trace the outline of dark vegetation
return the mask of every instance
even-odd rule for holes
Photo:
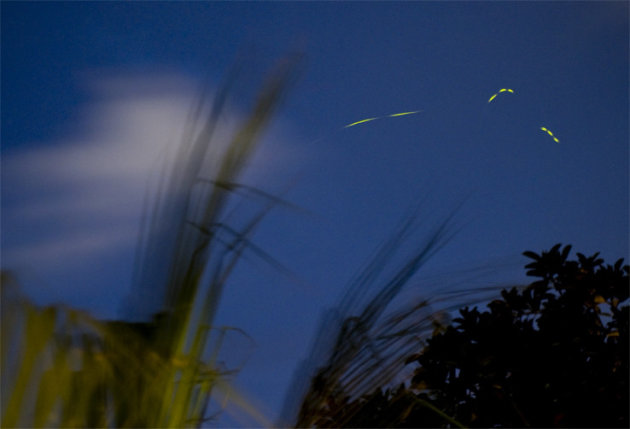
[[[596,256],[567,260],[571,248],[558,245],[540,255],[524,252],[533,262],[526,267],[537,280],[525,288],[506,289],[482,311],[464,306],[463,302],[489,302],[498,293],[496,288],[455,291],[386,312],[417,272],[452,236],[452,215],[420,240],[413,239],[420,216],[413,212],[350,284],[338,307],[325,315],[311,352],[289,391],[281,425],[333,427],[567,427],[628,427],[628,268],[621,260],[610,266]],[[239,81],[232,72],[209,107],[204,96],[193,111],[181,146],[146,216],[140,235],[130,314],[141,313],[139,320],[101,321],[82,311],[61,306],[37,307],[14,291],[16,282],[8,272],[2,270],[2,427],[199,427],[211,424],[210,401],[219,392],[261,425],[270,423],[229,387],[234,369],[225,367],[217,357],[225,335],[239,334],[236,328],[215,326],[215,315],[232,270],[246,251],[281,267],[251,241],[253,233],[272,207],[292,205],[237,181],[300,68],[300,55],[282,61],[253,98],[250,112],[223,147],[216,135],[228,96]],[[242,194],[258,203],[257,209],[235,222],[231,210]],[[410,242],[412,248],[399,265],[396,258]],[[459,316],[448,323],[450,315],[459,309]],[[143,305],[152,296],[157,303]]]
[[[528,275],[537,278],[528,287],[501,290],[501,298],[489,302],[485,311],[464,307],[450,325],[436,331],[423,347],[407,358],[406,363],[415,367],[411,379],[397,386],[382,386],[358,398],[343,397],[341,391],[331,397],[312,420],[316,426],[379,427],[628,427],[629,401],[628,369],[629,267],[620,260],[609,266],[596,254],[589,258],[577,252],[577,260],[568,260],[570,245],[562,248],[559,244],[539,255],[533,252],[523,252],[533,261],[526,266]]]
[[[234,268],[245,251],[273,260],[251,243],[251,236],[270,209],[282,204],[282,200],[238,183],[240,174],[249,161],[274,113],[299,72],[301,54],[286,56],[266,75],[249,102],[249,111],[231,133],[224,137],[216,137],[225,116],[225,104],[243,75],[241,62],[235,66],[211,101],[204,92],[191,113],[175,157],[166,164],[155,198],[145,205],[145,216],[140,230],[133,288],[127,311],[131,320],[102,321],[85,312],[61,305],[39,308],[17,292],[18,282],[8,271],[2,269],[2,333],[1,368],[2,390],[0,427],[200,427],[215,415],[208,408],[213,395],[220,393],[230,397],[231,403],[263,425],[268,423],[231,389],[230,378],[235,371],[221,363],[219,353],[225,335],[240,335],[239,329],[217,326],[214,320],[222,293]],[[243,194],[257,203],[251,212],[244,212],[239,222],[234,222],[230,210]]]

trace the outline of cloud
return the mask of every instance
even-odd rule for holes
[[[78,115],[70,120],[71,129],[60,138],[31,145],[3,155],[2,268],[24,273],[36,282],[39,278],[52,282],[55,293],[55,300],[70,296],[78,286],[66,281],[75,274],[78,266],[88,267],[92,264],[113,262],[117,254],[130,255],[136,245],[143,203],[146,193],[151,196],[165,161],[173,154],[183,134],[191,108],[199,95],[199,84],[184,75],[168,72],[148,74],[101,73],[83,77],[90,101],[81,108]],[[249,166],[244,181],[258,185],[273,177],[277,179],[296,152],[288,149],[287,123],[274,126],[263,144],[267,146]],[[232,104],[222,119],[223,128],[218,132],[219,142],[243,116]],[[98,287],[90,285],[106,280],[90,278],[81,279],[83,293]],[[116,279],[117,290],[123,292],[129,284],[129,278]],[[25,288],[39,290],[40,284]]]
[[[186,76],[170,72],[139,74],[101,71],[81,77],[89,99],[63,127],[67,130],[57,138],[26,144],[12,152],[2,152],[2,269],[15,270],[25,293],[40,304],[60,302],[92,311],[100,317],[116,317],[122,300],[130,292],[134,252],[137,245],[144,200],[152,201],[158,180],[164,179],[164,164],[172,159],[187,126],[190,112],[200,94],[201,84]],[[297,144],[297,134],[286,117],[276,116],[239,181],[271,193],[280,192],[296,179],[306,160],[312,161],[312,149]],[[214,149],[220,151],[246,114],[240,99],[228,101],[213,142]]]
[[[157,171],[169,145],[174,143],[181,134],[194,92],[194,83],[189,79],[173,74],[158,74],[154,76],[105,76],[91,84],[92,100],[73,121],[75,132],[56,141],[45,142],[32,149],[25,149],[5,156],[3,164],[3,178],[6,197],[3,207],[3,265],[23,265],[28,261],[39,266],[84,258],[134,244],[141,207],[141,203],[149,178]]]

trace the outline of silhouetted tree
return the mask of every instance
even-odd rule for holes
[[[338,408],[346,411],[345,426],[378,427],[436,427],[440,426],[503,427],[628,427],[629,401],[628,339],[629,309],[629,266],[620,259],[613,265],[607,265],[595,254],[589,258],[577,252],[577,260],[567,260],[571,247],[558,245],[540,255],[529,251],[523,254],[534,261],[527,265],[527,274],[539,278],[524,289],[502,290],[500,298],[490,302],[486,311],[465,307],[446,329],[436,332],[421,351],[407,359],[408,363],[417,365],[411,383],[394,388],[380,389],[370,395],[338,404]],[[335,424],[321,419],[325,426]]]

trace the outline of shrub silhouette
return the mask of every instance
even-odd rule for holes
[[[629,267],[620,259],[613,265],[605,265],[599,254],[587,257],[577,252],[577,260],[567,260],[571,247],[558,245],[540,255],[529,251],[523,254],[534,261],[527,265],[527,274],[539,278],[524,289],[502,290],[501,298],[490,302],[486,311],[464,307],[450,325],[434,334],[420,352],[407,358],[408,363],[417,365],[410,384],[392,388],[382,388],[369,395],[338,405],[340,409],[352,410],[352,416],[344,416],[346,426],[373,427],[437,427],[442,426],[501,427],[628,427],[629,399],[628,373]]]

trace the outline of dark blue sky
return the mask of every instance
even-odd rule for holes
[[[300,276],[304,284],[296,285],[256,260],[244,261],[223,299],[219,322],[244,328],[258,344],[237,383],[274,417],[294,367],[303,358],[322,308],[333,305],[346,283],[411,206],[421,200],[422,224],[430,228],[465,200],[456,217],[457,235],[426,267],[426,275],[482,266],[492,268],[487,282],[522,282],[523,250],[542,251],[561,241],[588,255],[600,250],[607,261],[628,256],[628,2],[437,2],[179,3],[123,2],[32,3],[2,2],[2,266],[16,269],[28,293],[41,303],[63,301],[112,318],[129,286],[142,192],[164,144],[177,139],[185,112],[205,76],[216,86],[239,52],[247,54],[251,77],[261,75],[275,60],[296,46],[303,47],[307,59],[304,73],[286,101],[244,181],[275,193],[293,184],[284,197],[313,213],[312,217],[282,210],[271,215],[256,236],[256,243]],[[343,125],[363,118],[419,109],[418,115],[380,120],[342,130]],[[515,94],[501,93],[490,105],[487,99],[501,88],[514,88]],[[237,90],[233,113],[243,112],[238,96],[251,88]],[[545,126],[560,139],[559,145],[539,128]],[[430,286],[418,280],[416,293]],[[450,282],[447,274],[438,274],[441,282]]]

